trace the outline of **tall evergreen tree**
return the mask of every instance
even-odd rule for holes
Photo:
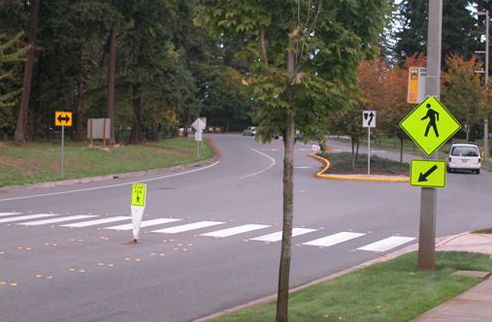
[[[468,59],[480,48],[480,30],[477,24],[477,19],[471,13],[469,9],[469,0],[454,0],[445,2],[443,8],[442,47],[442,56],[445,57],[452,53],[459,54]],[[403,0],[398,7],[398,15],[401,26],[395,34],[397,40],[395,51],[398,60],[402,65],[406,58],[416,53],[425,52],[427,44],[427,24],[428,0]]]

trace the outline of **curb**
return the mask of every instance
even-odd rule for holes
[[[129,172],[110,174],[92,177],[88,177],[37,183],[0,187],[0,193],[3,193],[15,191],[28,190],[40,188],[49,188],[61,186],[70,186],[78,184],[82,184],[107,181],[112,181],[120,179],[129,179],[140,176],[162,174],[176,172],[183,170],[205,166],[211,164],[220,159],[221,155],[214,143],[209,137],[205,139],[214,152],[216,157],[209,159],[181,165],[174,166],[166,168],[161,168]]]
[[[359,271],[375,264],[388,261],[405,254],[418,250],[418,242],[417,242],[396,251],[364,262],[346,269],[312,281],[290,289],[288,294],[292,294],[317,284],[323,283],[353,272]],[[192,322],[205,322],[212,321],[217,318],[233,313],[246,308],[272,303],[277,299],[277,293],[275,293],[246,303],[211,314],[194,320]],[[460,233],[460,234],[443,237],[436,240],[435,248],[437,252],[439,247],[444,245],[455,239],[470,233],[470,232]]]
[[[324,174],[325,171],[328,170],[331,164],[328,160],[318,155],[312,154],[308,154],[309,157],[316,159],[324,163],[325,165],[322,170],[318,171],[315,175],[317,178],[324,179],[335,180],[358,181],[362,181],[385,182],[409,182],[409,177],[370,177],[358,176],[344,175],[328,174]]]

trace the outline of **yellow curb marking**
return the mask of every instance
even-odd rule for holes
[[[323,179],[341,180],[358,181],[365,181],[388,182],[408,182],[410,178],[406,177],[402,178],[403,177],[362,177],[342,175],[328,174],[324,174],[325,171],[328,170],[331,164],[328,160],[320,156],[312,154],[308,154],[308,156],[319,160],[325,164],[325,166],[323,169],[316,173],[316,177]]]

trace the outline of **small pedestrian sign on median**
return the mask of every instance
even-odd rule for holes
[[[400,126],[415,143],[426,155],[430,156],[439,148],[461,128],[460,124],[446,108],[433,96],[429,96],[419,105],[414,109],[400,122]]]
[[[141,224],[145,208],[146,202],[146,194],[147,188],[146,184],[137,183],[132,185],[131,202],[132,225],[133,227],[133,240],[135,243],[138,241]]]
[[[146,184],[133,184],[132,186],[132,190],[131,205],[134,206],[145,207],[146,188]]]
[[[412,160],[410,166],[410,185],[431,188],[444,188],[446,185],[446,162],[443,160]]]

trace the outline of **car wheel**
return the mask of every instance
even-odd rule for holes
[[[480,169],[476,169],[475,172],[477,175],[480,174]]]
[[[447,173],[451,173],[452,172],[451,168],[447,167]]]

